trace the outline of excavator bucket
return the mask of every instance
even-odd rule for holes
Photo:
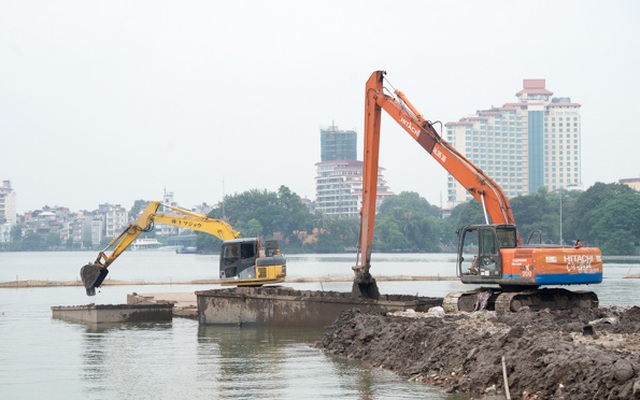
[[[102,283],[106,277],[109,272],[107,268],[101,268],[98,264],[89,263],[82,267],[80,271],[80,275],[86,290],[88,296],[95,296],[95,289],[99,287]]]
[[[352,295],[358,298],[379,300],[380,295],[375,278],[368,272],[359,272],[354,279],[352,290]]]

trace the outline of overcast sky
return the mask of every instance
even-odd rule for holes
[[[473,114],[477,110],[514,101],[524,78],[543,78],[555,96],[569,97],[582,105],[582,184],[587,187],[598,181],[608,183],[640,175],[638,116],[640,108],[640,2],[634,1],[278,1],[51,1],[5,0],[0,2],[0,180],[9,180],[18,196],[18,213],[49,205],[91,210],[106,202],[130,208],[136,199],[161,200],[164,190],[172,191],[179,205],[188,208],[203,202],[215,204],[224,196],[256,188],[275,191],[283,184],[304,198],[315,199],[315,165],[320,159],[320,128],[336,124],[340,129],[356,129],[361,159],[365,83],[372,72],[382,68],[395,88],[402,90],[427,119],[448,122]],[[446,174],[390,117],[383,115],[381,161],[389,185],[394,192],[415,191],[437,206],[446,198]]]

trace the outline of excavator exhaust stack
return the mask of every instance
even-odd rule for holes
[[[102,268],[98,265],[93,263],[89,263],[82,267],[80,271],[80,275],[86,290],[87,296],[94,296],[96,288],[100,287],[109,272],[107,268]]]

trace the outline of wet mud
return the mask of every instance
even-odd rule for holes
[[[513,399],[640,399],[640,307],[610,307],[584,310],[562,311],[527,311],[500,316],[490,311],[445,315],[439,306],[424,313],[408,311],[389,314],[362,313],[356,309],[345,311],[327,331],[318,347],[329,354],[361,361],[371,366],[388,369],[408,379],[427,384],[440,386],[450,393],[468,393],[474,398],[496,399],[506,398],[507,390]]]

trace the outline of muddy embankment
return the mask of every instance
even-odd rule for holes
[[[445,315],[439,307],[427,313],[404,312],[387,315],[362,313],[354,309],[343,313],[327,331],[322,341],[316,345],[329,354],[362,361],[369,365],[391,370],[406,378],[427,384],[442,386],[448,392],[468,393],[477,398],[505,398],[507,389],[512,399],[640,399],[640,307],[622,308],[612,307],[573,311],[527,311],[506,315],[498,315],[490,311]]]

